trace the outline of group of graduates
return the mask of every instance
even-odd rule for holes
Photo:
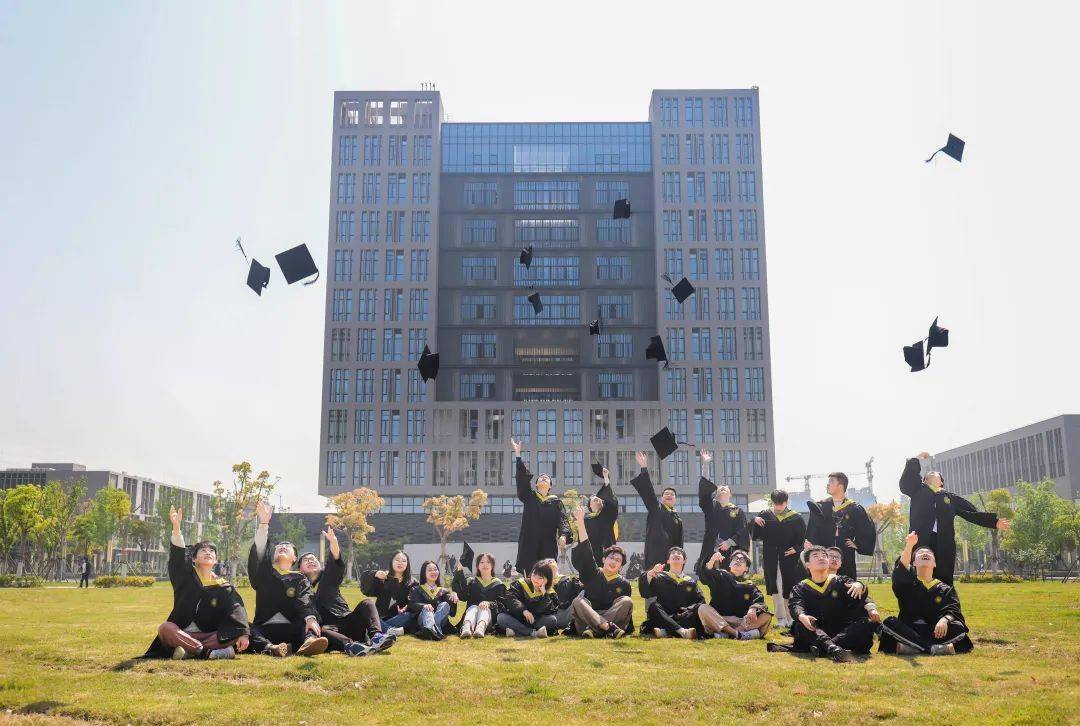
[[[345,571],[334,530],[322,532],[330,548],[326,565],[311,551],[299,555],[289,541],[267,546],[271,509],[260,501],[256,511],[258,524],[248,561],[249,578],[256,595],[255,617],[249,621],[243,600],[231,584],[213,574],[218,555],[213,544],[201,541],[188,551],[180,531],[181,512],[173,509],[169,570],[175,604],[146,657],[231,659],[243,651],[281,657],[294,653],[310,656],[334,649],[355,657],[388,651],[403,634],[436,641],[455,634],[464,639],[496,634],[542,638],[560,633],[585,638],[621,638],[634,631],[632,583],[621,573],[628,557],[618,542],[618,506],[606,468],[596,467],[604,486],[568,519],[561,499],[552,494],[549,475],[533,478],[520,457],[521,445],[514,439],[516,492],[523,505],[516,569],[523,575],[510,583],[495,577],[495,556],[465,548],[448,589],[436,561],[423,562],[415,579],[406,552],[395,552],[386,570],[363,571],[359,586],[367,597],[352,609],[339,592]],[[640,472],[629,482],[646,506],[645,569],[637,584],[647,608],[639,632],[656,637],[762,639],[773,625],[790,628],[791,645],[769,642],[767,650],[813,653],[844,663],[869,652],[878,633],[880,652],[941,655],[971,651],[972,645],[952,581],[954,553],[953,518],[957,515],[987,527],[1008,528],[1009,523],[944,490],[941,474],[928,470],[928,453],[908,460],[901,478],[901,490],[911,498],[911,531],[891,575],[900,613],[883,619],[855,571],[855,553],[872,554],[877,531],[862,506],[846,498],[847,478],[840,472],[829,477],[829,499],[811,503],[809,524],[789,508],[786,491],[773,491],[771,507],[751,519],[732,502],[728,486],[717,487],[704,475],[712,454],[703,451],[698,503],[707,521],[701,556],[689,572],[674,488],[654,491],[644,452],[637,453]],[[773,595],[775,613],[750,577],[749,539],[762,541],[767,594]],[[573,575],[560,574],[555,556],[572,541]],[[465,611],[459,621],[451,622],[462,603]],[[707,601],[699,583],[709,586]]]

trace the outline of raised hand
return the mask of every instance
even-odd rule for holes
[[[918,454],[917,454],[916,458],[920,459],[921,460],[925,460],[930,458],[930,454],[925,451],[923,451]]]
[[[325,531],[322,533],[328,543],[331,554],[336,560],[340,557],[340,545],[336,536],[336,533],[333,528],[328,525]]]
[[[518,441],[511,437],[510,442],[515,456],[518,457],[521,455],[522,443]]]
[[[606,484],[610,484],[609,471],[605,466],[602,470],[602,477],[605,483]]]
[[[647,468],[648,460],[646,453],[642,451],[638,451],[635,458],[640,468]]]
[[[905,537],[905,545],[907,546],[914,547],[917,543],[919,538],[917,532],[911,530]]]
[[[996,529],[1006,531],[1011,529],[1011,520],[1005,519],[999,519],[996,524]]]
[[[179,532],[183,516],[183,510],[170,506],[169,517],[174,532]]]
[[[256,514],[257,520],[260,526],[268,526],[272,513],[272,509],[268,503],[261,499],[256,506]]]
[[[706,464],[709,463],[713,460],[713,456],[711,452],[705,450],[701,450],[700,454],[702,462]]]
[[[583,522],[585,518],[585,512],[584,508],[580,505],[574,507],[573,514],[574,519],[578,522]]]

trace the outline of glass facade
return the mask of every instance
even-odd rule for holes
[[[648,172],[651,168],[650,123],[459,123],[442,124],[442,169],[443,173],[555,173],[559,172],[606,173]]]

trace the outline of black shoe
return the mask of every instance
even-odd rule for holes
[[[770,642],[766,643],[766,651],[772,653],[781,652],[791,652],[791,647],[779,643]]]
[[[427,627],[421,627],[417,633],[417,637],[422,640],[433,641],[442,641],[444,637],[433,628]]]
[[[820,649],[816,646],[809,646],[809,652],[810,656],[814,659],[818,658],[820,655]]]
[[[857,660],[851,652],[838,646],[834,646],[828,650],[829,657],[835,662],[840,663],[852,663]]]

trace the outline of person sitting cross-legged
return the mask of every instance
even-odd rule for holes
[[[556,615],[558,608],[558,594],[554,591],[552,569],[541,559],[533,564],[527,579],[522,577],[510,585],[504,598],[502,611],[497,616],[496,623],[509,638],[517,635],[544,638],[555,633],[556,627]]]
[[[639,594],[649,602],[646,619],[641,628],[643,634],[652,634],[658,637],[676,636],[686,639],[695,639],[700,634],[704,635],[704,629],[698,614],[699,607],[704,604],[704,598],[696,578],[685,573],[686,555],[682,547],[672,547],[669,552],[666,566],[659,563],[639,577]]]
[[[936,562],[933,550],[926,546],[915,547],[920,535],[912,530],[905,539],[905,547],[894,568],[892,575],[892,587],[899,605],[899,616],[888,616],[882,624],[879,642],[879,652],[907,655],[926,653],[933,655],[949,655],[968,652],[973,649],[956,591],[953,587],[934,578]]]
[[[708,586],[710,593],[709,604],[699,609],[699,616],[707,632],[715,636],[743,640],[763,638],[769,630],[772,619],[764,597],[756,584],[747,577],[750,561],[747,553],[739,549],[730,550],[730,558],[725,558],[725,552],[718,551],[706,562],[700,573],[702,583]]]
[[[632,616],[631,583],[619,573],[626,562],[625,551],[617,545],[606,548],[601,567],[597,567],[585,523],[585,510],[579,506],[573,511],[579,539],[570,556],[584,587],[582,593],[572,601],[572,611],[573,632],[582,637],[605,637],[620,638],[633,628]]]
[[[551,558],[547,558],[537,563],[549,567],[552,575],[552,587],[557,595],[558,603],[558,608],[555,614],[555,629],[560,633],[565,631],[569,628],[571,623],[573,602],[582,591],[584,586],[577,576],[560,574],[557,561]],[[586,526],[589,522],[586,517]]]
[[[411,576],[411,560],[404,550],[396,550],[391,557],[388,568],[384,570],[367,569],[361,574],[360,581],[361,591],[369,597],[374,598],[383,631],[389,635],[400,636],[407,632],[415,632],[417,625],[417,619],[408,609],[409,594],[418,581]]]
[[[408,600],[408,609],[416,618],[418,625],[416,634],[419,639],[436,641],[443,640],[449,627],[449,619],[458,601],[458,594],[441,585],[441,570],[435,561],[425,561],[421,566],[421,581],[410,590]]]

